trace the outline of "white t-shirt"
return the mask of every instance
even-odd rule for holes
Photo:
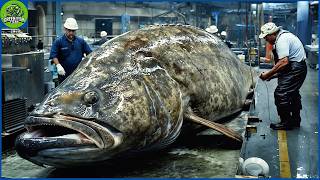
[[[287,56],[289,61],[294,61],[299,62],[305,59],[306,59],[306,54],[303,45],[297,36],[287,31],[281,30],[280,31],[276,39],[276,41],[275,45],[276,49],[279,59],[281,59]]]

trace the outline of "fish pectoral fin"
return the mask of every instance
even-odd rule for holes
[[[185,119],[191,121],[205,126],[215,130],[227,136],[240,142],[242,142],[243,141],[242,136],[238,134],[238,133],[231,129],[221,124],[210,121],[197,116],[194,114],[190,112],[186,112],[184,115]]]

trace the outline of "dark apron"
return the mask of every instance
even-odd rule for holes
[[[290,61],[289,59],[289,64],[282,70],[278,73],[278,85],[275,90],[274,95],[275,100],[275,104],[277,107],[278,112],[281,111],[289,111],[289,112],[293,110],[302,109],[301,101],[301,97],[299,93],[299,90],[303,83],[306,77],[307,72],[307,68],[305,60],[304,60],[300,62]],[[274,55],[275,63],[278,63],[279,59],[275,48],[272,51]]]

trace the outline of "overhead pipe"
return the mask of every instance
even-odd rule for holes
[[[174,9],[171,10],[167,12],[162,13],[152,17],[153,18],[161,17],[162,16],[172,13],[179,15],[183,20],[185,25],[186,23],[187,25],[186,21],[186,17],[181,13]],[[176,8],[176,9],[184,7],[185,6],[183,6]]]

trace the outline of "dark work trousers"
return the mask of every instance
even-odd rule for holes
[[[307,69],[306,63],[304,60],[300,62],[290,62],[282,71],[278,73],[278,85],[275,90],[274,94],[275,102],[276,107],[282,123],[290,125],[296,124],[300,124],[301,119],[300,116],[300,111],[302,108],[301,101],[301,97],[299,91],[306,77]]]

